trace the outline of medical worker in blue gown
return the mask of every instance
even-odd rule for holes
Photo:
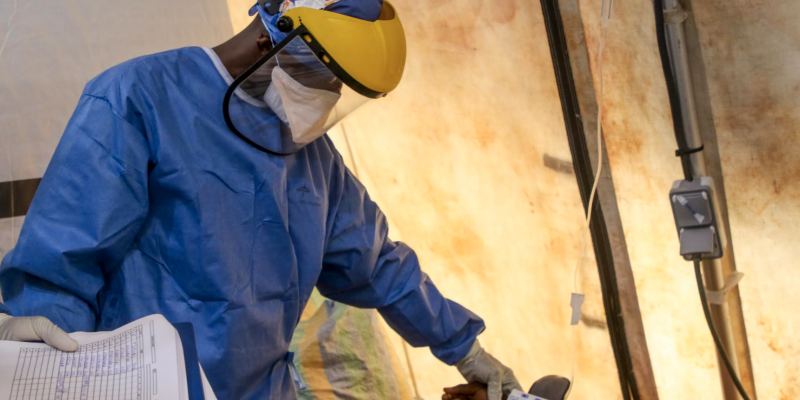
[[[150,314],[161,314],[173,322],[191,322],[195,327],[201,364],[219,400],[296,398],[288,350],[293,331],[315,285],[325,297],[356,307],[375,308],[402,337],[414,346],[427,346],[443,362],[457,367],[468,381],[487,383],[493,400],[519,386],[511,370],[483,350],[476,338],[484,329],[482,318],[443,296],[422,269],[412,248],[389,239],[386,218],[343,162],[324,130],[365,99],[382,97],[398,84],[405,61],[405,38],[392,5],[378,0],[290,0],[276,5],[260,0],[250,12],[259,16],[243,32],[215,49],[192,47],[136,58],[108,70],[87,83],[32,203],[15,249],[3,259],[0,276],[5,305],[0,304],[0,340],[44,341],[66,352],[78,347],[63,331],[108,331]]]

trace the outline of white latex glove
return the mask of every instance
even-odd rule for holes
[[[66,332],[56,326],[48,319],[44,317],[14,317],[4,314],[0,314],[0,340],[17,341],[43,341],[47,344],[61,351],[72,352],[76,351],[79,347],[78,343],[73,339],[68,336]]]
[[[488,394],[489,400],[502,400],[503,395],[508,395],[512,390],[516,389],[522,391],[522,388],[514,375],[513,371],[484,350],[476,339],[469,353],[463,359],[455,364],[462,376],[469,382],[479,382],[487,385]]]

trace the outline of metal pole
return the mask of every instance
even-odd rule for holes
[[[678,0],[664,0],[666,8],[665,15],[668,48],[673,71],[678,88],[681,106],[681,111],[686,138],[689,148],[697,148],[701,146],[702,142],[689,62],[684,25],[688,15]],[[727,303],[720,305],[711,305],[711,314],[716,328],[723,342],[723,346],[728,353],[735,356],[735,339],[731,328]],[[702,263],[706,286],[708,290],[718,290],[724,286],[724,278],[722,266],[719,260],[707,260]],[[727,372],[723,368],[719,368],[724,397],[731,400],[741,398]],[[695,176],[707,176],[706,166],[703,152],[698,152],[691,155],[693,172]],[[738,357],[732,356],[731,361],[738,374],[739,368]],[[722,363],[718,358],[719,366]]]

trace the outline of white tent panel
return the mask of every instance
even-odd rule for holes
[[[0,111],[0,181],[41,178],[84,87],[89,80],[106,69],[134,57],[190,45],[208,46],[220,43],[233,35],[226,3],[217,1],[177,0],[102,1],[58,0],[5,0],[0,3]],[[2,222],[8,227],[0,237],[0,257],[9,251],[23,219],[17,218],[14,222],[15,232],[10,231],[11,223]]]

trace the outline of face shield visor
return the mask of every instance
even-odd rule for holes
[[[281,155],[292,154],[321,136],[348,115],[368,102],[382,97],[395,88],[402,76],[405,59],[405,42],[402,28],[391,4],[384,2],[380,17],[374,23],[327,11],[300,7],[291,9],[278,19],[276,25],[286,36],[265,55],[232,83],[225,96],[223,107],[224,116],[230,130],[252,145],[268,153]]]

